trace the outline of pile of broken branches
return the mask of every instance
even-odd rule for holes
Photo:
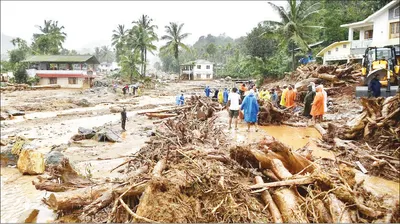
[[[301,96],[301,92],[307,91],[307,86],[312,82],[319,84],[324,84],[325,89],[329,95],[340,94],[344,90],[343,87],[350,86],[360,82],[361,74],[361,64],[352,64],[352,63],[341,65],[320,65],[313,63],[306,65],[302,67],[298,67],[292,74],[285,79],[296,82],[295,87]]]
[[[110,181],[100,181],[89,183],[70,170],[71,166],[65,161],[50,174],[51,178],[41,178],[40,184],[36,183],[36,188],[50,190],[50,188],[39,188],[45,184],[62,185],[66,188],[52,187],[62,192],[54,193],[43,199],[44,203],[59,214],[58,222],[174,222],[178,223],[199,222],[353,222],[395,222],[399,221],[396,211],[398,204],[393,204],[382,206],[377,198],[363,191],[362,184],[356,182],[354,171],[343,165],[325,172],[315,163],[272,138],[265,139],[258,144],[232,147],[227,142],[224,134],[215,123],[216,117],[211,111],[219,108],[200,98],[193,98],[191,107],[173,119],[163,120],[145,146],[128,160],[112,170],[121,173],[121,178]],[[69,173],[69,178],[65,178],[63,173]],[[201,117],[199,111],[206,115]]]

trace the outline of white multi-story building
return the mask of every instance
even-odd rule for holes
[[[214,65],[213,63],[206,60],[200,59],[198,60],[180,65],[181,71],[181,77],[185,77],[190,80],[202,80],[213,79],[214,71]]]
[[[324,63],[325,64],[332,62],[336,63],[338,61],[355,59],[357,60],[361,60],[367,47],[381,47],[390,45],[399,46],[400,44],[400,0],[394,0],[386,5],[382,8],[362,21],[342,25],[340,26],[349,29],[347,41],[342,41],[333,43],[318,53],[316,57],[323,57]],[[358,39],[353,38],[356,31],[358,34]]]

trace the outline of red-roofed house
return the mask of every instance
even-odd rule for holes
[[[72,56],[56,55],[43,55],[39,56],[35,55],[37,56],[32,56],[24,61],[29,63],[29,69],[28,73],[32,76],[36,76],[40,78],[39,85],[57,84],[64,88],[87,88],[92,86],[92,82],[96,74],[96,65],[100,64],[95,56],[87,55]]]

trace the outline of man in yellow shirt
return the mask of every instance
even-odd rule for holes
[[[283,88],[281,96],[280,104],[282,107],[286,107],[286,96],[288,89],[287,90],[287,85],[284,85]]]

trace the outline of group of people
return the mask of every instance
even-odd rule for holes
[[[259,109],[259,105],[257,100],[256,88],[254,84],[250,90],[251,91],[244,91],[239,89],[235,87],[231,89],[231,93],[226,87],[223,91],[215,88],[213,98],[217,99],[218,102],[225,106],[229,113],[229,129],[231,129],[233,119],[235,122],[235,128],[237,131],[238,118],[241,110],[243,113],[243,117],[248,125],[248,131],[250,131],[250,126],[255,125],[255,130],[258,131],[257,126],[257,120]],[[205,90],[204,90],[206,97],[210,97],[211,92],[212,92],[209,86],[206,86]]]
[[[327,112],[328,108],[327,103],[327,93],[324,89],[322,85],[315,86],[315,83],[311,82],[308,86],[308,91],[304,99],[304,105],[303,116],[310,118],[312,117],[314,122],[318,121],[322,121],[323,115]]]
[[[126,84],[122,87],[122,91],[124,95],[129,94],[130,94],[130,90],[132,91],[132,95],[140,95],[141,90],[140,89],[139,85],[137,84],[132,84],[130,85]],[[115,83],[113,83],[113,89],[114,93],[116,93],[118,88],[118,85]]]

